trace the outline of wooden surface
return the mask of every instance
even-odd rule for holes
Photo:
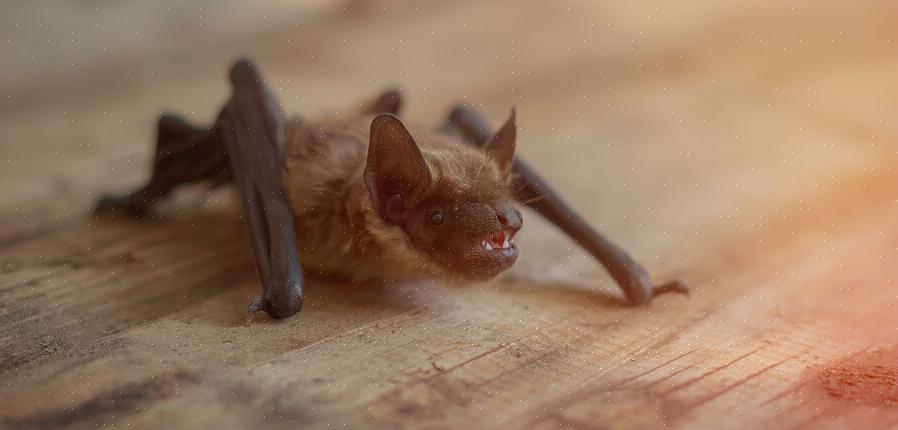
[[[0,427],[6,428],[391,428],[825,428],[898,426],[898,215],[897,32],[894,2],[599,2],[566,0],[555,2],[304,3],[172,2],[141,5],[99,2],[17,3],[4,6],[0,98]],[[225,68],[239,54],[255,58],[289,111],[310,114],[344,108],[391,85],[401,85],[408,98],[406,116],[436,124],[454,102],[473,103],[495,123],[517,105],[520,152],[585,215],[648,266],[658,281],[681,277],[693,287],[692,297],[666,296],[643,308],[622,307],[619,292],[602,269],[536,215],[526,212],[518,265],[494,282],[459,288],[428,284],[358,286],[313,279],[300,317],[245,325],[242,310],[259,289],[240,222],[222,194],[181,193],[166,219],[144,222],[92,218],[88,208],[100,193],[132,188],[148,176],[153,124],[162,109],[184,113],[196,121],[210,121],[227,94]]]

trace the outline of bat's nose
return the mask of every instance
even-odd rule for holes
[[[522,217],[520,212],[514,208],[509,207],[507,208],[501,208],[496,211],[498,221],[502,227],[516,231],[520,229],[522,225]]]

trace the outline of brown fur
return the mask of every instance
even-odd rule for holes
[[[470,242],[502,227],[495,223],[496,211],[512,207],[507,166],[503,166],[485,151],[468,144],[455,135],[427,131],[417,127],[410,128],[433,178],[423,197],[416,205],[421,208],[444,207],[460,218],[446,223],[452,234],[430,232],[438,227],[419,222],[407,222],[402,226],[389,222],[378,208],[363,180],[373,117],[367,108],[355,112],[311,122],[297,117],[288,122],[284,181],[296,223],[297,238],[303,267],[310,272],[337,276],[358,281],[422,278],[454,281],[487,278],[505,269],[465,250]]]

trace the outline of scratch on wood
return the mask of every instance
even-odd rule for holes
[[[451,372],[452,371],[462,367],[484,357],[494,353],[505,348],[507,344],[503,343],[499,345],[475,356],[455,365],[448,368],[441,373]],[[429,379],[437,375],[432,375],[431,377],[425,378],[425,380]]]
[[[701,322],[709,317],[716,306],[711,304],[696,310],[698,316],[691,318],[683,324],[680,324],[675,327],[670,326],[666,327],[669,331],[667,334],[653,343],[645,349],[649,351],[657,351],[667,346],[673,341],[681,337],[683,332]]]
[[[426,383],[440,376],[444,375],[501,350],[512,344],[518,343],[527,338],[537,334],[532,331],[508,342],[504,342],[495,347],[474,356],[450,367],[440,370],[433,366],[438,371],[418,379],[408,382],[408,385],[422,383]],[[508,374],[529,365],[542,362],[545,357],[558,352],[558,347],[518,364],[511,369],[507,369],[482,381],[480,385],[487,384]],[[575,312],[560,318],[546,327],[552,327],[567,321],[586,311],[587,310]],[[376,397],[379,399],[385,398],[401,391],[400,387],[397,387]],[[588,335],[582,335],[570,340],[574,343]],[[372,400],[366,404],[370,404],[378,400]]]
[[[762,405],[766,405],[777,401],[791,394],[793,394],[798,390],[802,388],[808,384],[811,380],[806,380],[793,385],[789,389],[781,392],[762,403]]]
[[[546,358],[553,354],[558,354],[562,348],[553,348],[548,351],[518,364],[512,368],[504,370],[493,376],[484,380],[483,383],[489,383],[498,379],[508,374],[520,370],[535,363],[540,364],[547,362]],[[586,337],[586,334],[572,339],[571,342],[575,343]]]
[[[452,366],[445,371],[450,371],[476,360],[499,350],[509,344],[518,343],[532,336],[537,332],[531,331],[523,335],[503,343],[493,350],[481,355],[468,360],[458,365]],[[550,328],[573,319],[573,318],[589,311],[589,309],[583,309],[585,310],[576,311],[562,317],[544,327]],[[433,357],[436,358],[458,349],[461,345],[457,345],[452,348]],[[431,375],[423,380],[427,380],[437,375]],[[582,336],[577,338],[578,339],[582,338]]]
[[[372,358],[382,357],[381,356],[399,351],[407,347],[407,346],[420,343],[420,340],[416,339],[413,339],[391,348],[373,355]]]
[[[663,397],[686,387],[726,368],[756,353],[766,347],[766,344],[763,345],[736,358],[720,366],[714,368],[696,377],[691,378],[688,380],[673,387],[672,388],[661,393]]]
[[[793,355],[766,366],[759,370],[741,378],[732,384],[716,392],[701,398],[697,401],[689,406],[691,408],[695,408],[707,402],[725,394],[737,387],[781,365],[786,362],[797,358],[799,355]]]
[[[692,364],[688,365],[669,374],[665,375],[650,383],[646,385],[646,388],[651,388],[656,386],[682,373],[695,367],[695,365],[701,364],[708,360],[709,357],[705,357]]]
[[[417,315],[423,308],[415,308],[389,317],[373,321],[340,333],[320,339],[298,349],[292,351],[284,355],[271,360],[269,363],[278,363],[287,359],[286,356],[293,356],[304,353],[331,341],[345,337],[372,327],[376,327],[382,324],[387,325],[393,324],[405,320],[411,315]]]
[[[783,398],[808,385],[812,380],[811,378],[807,378],[795,384],[788,389],[781,392],[766,401],[761,404],[766,405],[780,400]],[[861,354],[871,351],[871,347],[867,347],[849,354],[844,357],[843,360],[848,361],[853,359]]]
[[[698,350],[696,349],[692,349],[647,370],[630,377],[624,379],[616,383],[611,385],[611,388],[618,388],[632,381],[647,375],[687,356]]]

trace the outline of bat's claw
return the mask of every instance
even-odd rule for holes
[[[265,305],[264,300],[261,296],[255,296],[247,307],[246,316],[246,323],[250,324],[256,313],[265,309]]]
[[[659,285],[654,284],[646,271],[634,262],[626,266],[612,266],[609,271],[623,291],[629,304],[638,306],[648,304],[657,296],[668,293],[672,293],[689,294],[689,290],[686,284],[678,280]]]
[[[652,298],[656,297],[659,295],[667,293],[677,293],[684,294],[688,296],[690,293],[688,286],[684,283],[678,280],[675,280],[659,286],[653,287],[652,292]]]

